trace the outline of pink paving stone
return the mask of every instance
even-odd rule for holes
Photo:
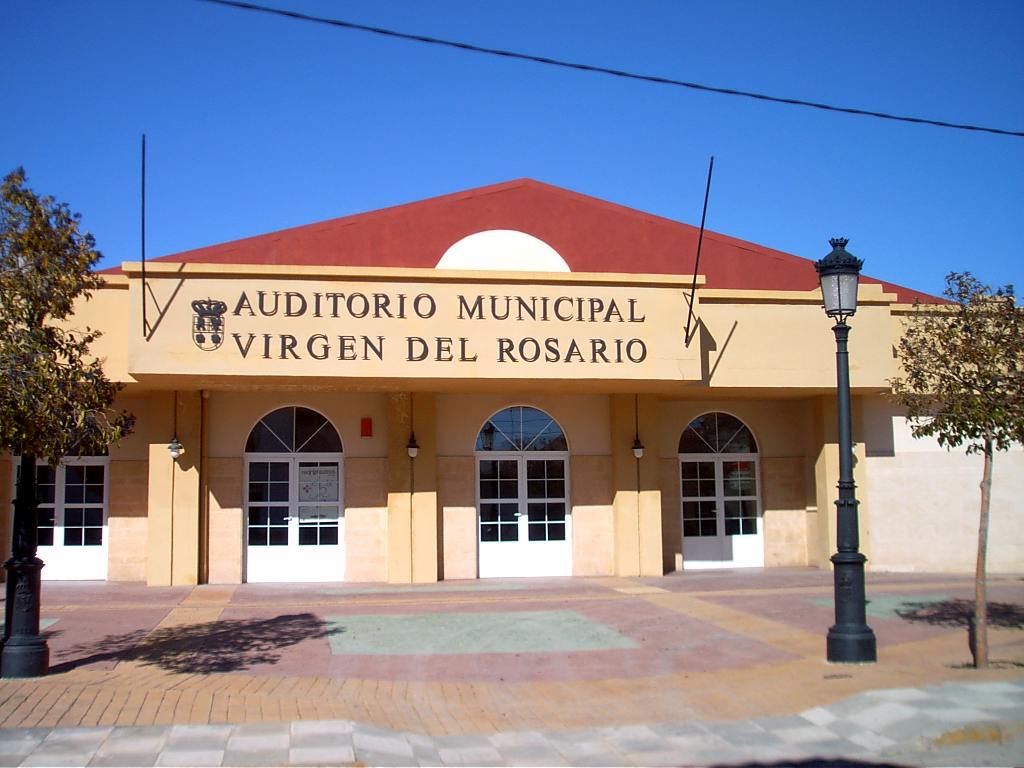
[[[88,609],[47,612],[44,602],[42,612],[43,618],[57,618],[58,622],[43,632],[49,646],[51,672],[60,672],[75,668],[110,669],[121,661],[134,657],[139,644],[161,622],[170,610],[163,608],[122,610]]]

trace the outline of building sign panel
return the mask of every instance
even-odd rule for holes
[[[322,280],[161,276],[147,280],[153,301],[147,309],[153,326],[146,338],[135,336],[130,347],[130,368],[132,375],[159,374],[346,377],[659,379],[682,380],[696,378],[696,351],[683,345],[686,297],[682,287],[570,283],[534,285],[511,282],[402,282],[331,278]],[[133,279],[132,293],[136,298],[142,287]]]

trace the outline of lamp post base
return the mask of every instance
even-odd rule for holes
[[[834,566],[834,595],[836,621],[827,634],[827,661],[837,663],[872,663],[877,661],[876,639],[873,630],[866,624],[866,602],[864,566],[867,558],[861,553],[854,551],[839,551],[830,558]],[[836,504],[843,513],[843,489],[841,489],[841,500]]]
[[[831,663],[873,663],[877,661],[876,638],[870,627],[865,626],[862,630],[846,631],[832,626],[827,636],[827,661]]]
[[[5,624],[5,636],[0,659],[0,675],[4,678],[17,678],[40,677],[47,674],[49,666],[49,650],[46,640],[39,634],[40,574],[44,563],[36,556],[10,558],[4,565],[7,572]]]
[[[48,673],[49,665],[49,649],[45,640],[37,636],[20,636],[16,638],[9,638],[4,644],[0,666],[3,678],[24,678],[43,677]]]

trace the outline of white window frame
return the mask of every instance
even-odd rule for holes
[[[108,573],[109,547],[110,469],[110,456],[91,456],[75,457],[69,456],[63,458],[56,468],[53,503],[40,504],[39,507],[52,507],[54,511],[53,545],[38,545],[38,555],[45,563],[41,577],[45,581],[68,580],[106,580]],[[103,507],[103,514],[100,545],[64,545],[66,469],[71,466],[102,466],[104,470],[103,485],[103,499],[101,503],[77,504],[73,506]],[[17,477],[21,462],[20,457],[14,456],[11,479],[12,501],[17,496]],[[50,466],[49,462],[37,458],[35,467]]]

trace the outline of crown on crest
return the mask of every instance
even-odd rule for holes
[[[222,301],[207,298],[193,301],[191,305],[194,311],[201,317],[218,317],[224,314],[227,309],[227,305]]]

